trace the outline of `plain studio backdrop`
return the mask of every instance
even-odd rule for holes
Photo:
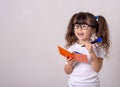
[[[110,30],[111,42],[112,42],[110,56],[109,54],[109,58],[104,61],[103,67],[100,73],[101,87],[120,87],[120,76],[119,78],[120,70],[119,66],[120,58],[120,39],[119,41],[120,33],[120,5],[120,1],[118,0],[0,0],[0,87],[65,87],[67,82],[68,76],[64,71],[64,66],[65,58],[60,55],[59,55],[57,47],[59,45],[64,47],[65,43],[64,39],[67,26],[70,19],[73,14],[80,11],[89,12],[93,13],[95,15],[102,15],[107,19]]]

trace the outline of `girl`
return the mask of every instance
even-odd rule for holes
[[[68,25],[68,27],[67,32],[65,37],[66,43],[66,48],[68,48],[68,50],[72,52],[76,51],[82,54],[83,54],[87,55],[88,63],[77,62],[74,58],[65,58],[67,59],[65,63],[64,69],[67,74],[70,74],[70,77],[68,81],[67,87],[100,87],[100,82],[98,76],[98,74],[102,66],[103,59],[108,55],[108,53],[110,45],[109,36],[109,32],[107,24],[105,18],[102,16],[96,16],[96,18],[93,14],[86,12],[81,12],[73,15]],[[97,38],[100,37],[102,38],[102,42],[98,43],[92,44],[90,42]],[[82,46],[85,45],[84,47]]]

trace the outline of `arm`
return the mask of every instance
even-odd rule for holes
[[[102,66],[103,58],[98,58],[95,53],[91,44],[92,43],[86,43],[86,48],[90,54],[91,58],[92,58],[91,63],[92,67],[95,72],[99,72]]]
[[[91,63],[92,65],[93,70],[97,72],[99,72],[102,66],[103,58],[98,58],[94,52],[93,50],[90,54],[92,59]]]
[[[74,68],[73,63],[75,60],[74,58],[67,58],[64,68],[64,71],[68,74],[72,73],[72,72]]]

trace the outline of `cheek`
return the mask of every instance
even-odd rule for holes
[[[77,30],[74,30],[74,34],[76,35],[77,34]]]
[[[86,31],[85,33],[84,31],[85,36],[87,37],[91,37],[92,33],[90,31]]]

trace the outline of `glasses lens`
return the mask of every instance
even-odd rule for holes
[[[82,24],[81,27],[83,27],[81,28],[85,30],[88,29],[89,26],[85,24]]]
[[[75,24],[74,27],[76,29],[77,29],[81,26],[79,24]]]
[[[80,28],[85,30],[88,29],[89,25],[85,24],[75,24],[74,27],[74,29],[79,29]]]

